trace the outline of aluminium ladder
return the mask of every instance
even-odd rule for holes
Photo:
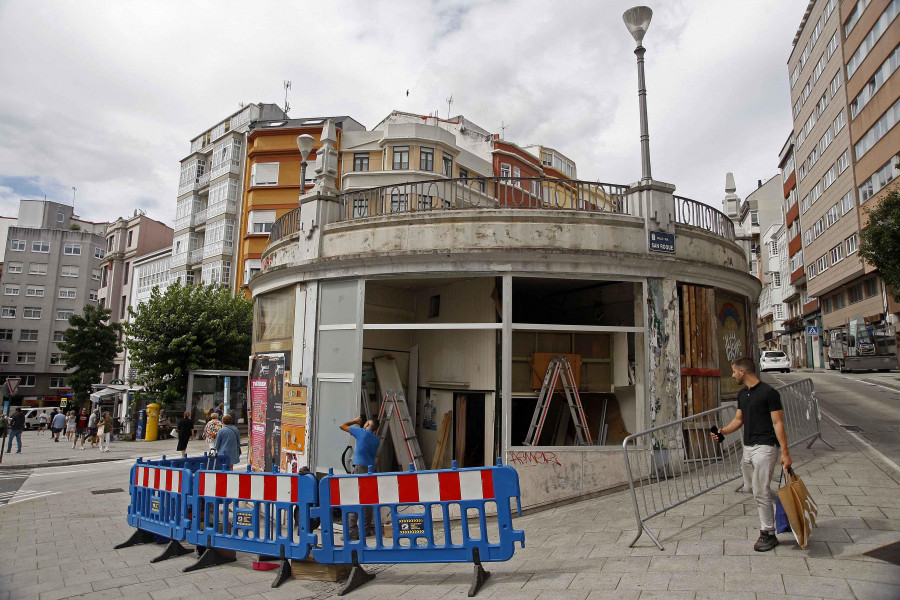
[[[402,470],[412,462],[416,471],[426,469],[425,463],[408,409],[405,394],[401,391],[387,391],[378,413],[379,425],[377,434],[380,442],[378,451],[379,455],[384,446],[384,442],[390,432],[399,464]],[[393,429],[392,425],[397,425]]]
[[[565,356],[552,358],[549,364],[531,422],[523,445],[530,446],[538,445],[541,433],[544,426],[551,400],[556,388],[557,381],[561,381],[575,427],[576,445],[592,445],[592,440],[570,363]]]

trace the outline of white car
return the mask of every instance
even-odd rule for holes
[[[789,373],[790,371],[790,365],[789,360],[785,353],[781,351],[763,351],[760,360],[760,371],[779,371]]]

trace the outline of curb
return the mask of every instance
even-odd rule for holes
[[[116,458],[110,457],[105,458],[89,459],[65,461],[60,461],[48,464],[46,463],[35,464],[13,465],[0,464],[0,471],[7,470],[11,470],[34,469],[51,467],[68,466],[118,461],[128,457],[120,457]]]

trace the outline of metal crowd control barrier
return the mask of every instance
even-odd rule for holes
[[[628,547],[633,547],[644,531],[662,551],[663,547],[646,525],[646,521],[704,493],[741,477],[741,464],[743,446],[739,432],[726,436],[724,443],[718,444],[710,437],[709,430],[711,426],[724,427],[735,417],[735,406],[724,406],[628,436],[622,441],[626,470],[634,505],[638,528],[637,535]]]
[[[202,456],[188,457],[180,457],[171,459],[167,459],[164,454],[160,460],[152,460],[146,462],[153,465],[178,468],[187,468],[193,473],[201,470],[230,471],[233,465],[227,460],[227,456],[214,453],[205,452]]]
[[[152,466],[139,460],[131,469],[130,486],[131,501],[127,514],[127,523],[137,529],[128,541],[116,546],[117,549],[155,541],[154,535],[169,539],[169,545],[161,555],[150,561],[155,562],[189,552],[179,542],[184,541],[190,519],[188,503],[192,490],[192,478],[189,470],[180,468]]]
[[[233,561],[233,557],[223,555],[219,550],[236,551],[276,556],[281,559],[282,569],[272,587],[276,587],[291,574],[289,559],[306,559],[317,539],[310,530],[310,509],[317,504],[317,481],[314,475],[263,473],[251,473],[201,471],[194,473],[191,522],[186,535],[187,541],[205,549],[195,564],[185,567],[184,572]]]
[[[347,584],[338,595],[343,595],[374,577],[360,568],[361,563],[399,563],[474,562],[476,572],[468,596],[473,596],[490,574],[481,566],[481,561],[505,561],[513,556],[516,541],[524,548],[524,532],[513,529],[510,500],[514,498],[521,513],[518,473],[498,459],[497,466],[463,469],[440,470],[334,476],[331,472],[319,482],[319,506],[312,514],[321,518],[321,546],[313,550],[313,558],[320,563],[353,564]],[[369,507],[374,511],[374,535],[366,535],[362,512]],[[358,515],[358,539],[352,539],[348,524],[350,513]],[[333,509],[341,509],[343,532],[335,533]],[[489,523],[486,513],[490,504],[496,505],[496,523]],[[455,528],[451,522],[451,508],[454,504],[461,518]],[[386,510],[390,519],[390,532],[386,532],[380,516]]]
[[[806,447],[810,448],[816,440],[820,440],[831,449],[835,448],[823,438],[821,432],[821,420],[817,398],[815,396],[814,386],[810,378],[775,388],[780,394],[784,412],[784,422],[790,448],[808,441]]]

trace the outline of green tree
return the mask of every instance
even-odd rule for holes
[[[877,268],[887,288],[893,295],[896,300],[900,301],[900,188],[894,187],[882,200],[880,204],[869,213],[868,224],[861,234],[861,241],[859,251],[860,256],[869,263]]]
[[[118,338],[122,327],[118,324],[108,322],[111,313],[110,309],[85,304],[82,315],[75,314],[69,318],[69,328],[63,333],[63,341],[59,343],[59,349],[63,352],[62,359],[65,363],[65,369],[72,372],[68,377],[68,384],[74,390],[76,404],[80,404],[89,402],[92,384],[100,382],[102,374],[113,370],[115,356],[122,350],[118,343]]]
[[[127,335],[125,345],[128,350],[132,365],[138,373],[138,382],[144,386],[146,394],[154,397],[163,407],[186,399],[188,371],[202,369],[246,369],[251,349],[252,317],[252,302],[234,294],[225,288],[199,285],[182,286],[177,284],[169,287],[162,294],[155,287],[148,302],[140,304],[137,310],[129,309],[131,318],[125,329]]]

